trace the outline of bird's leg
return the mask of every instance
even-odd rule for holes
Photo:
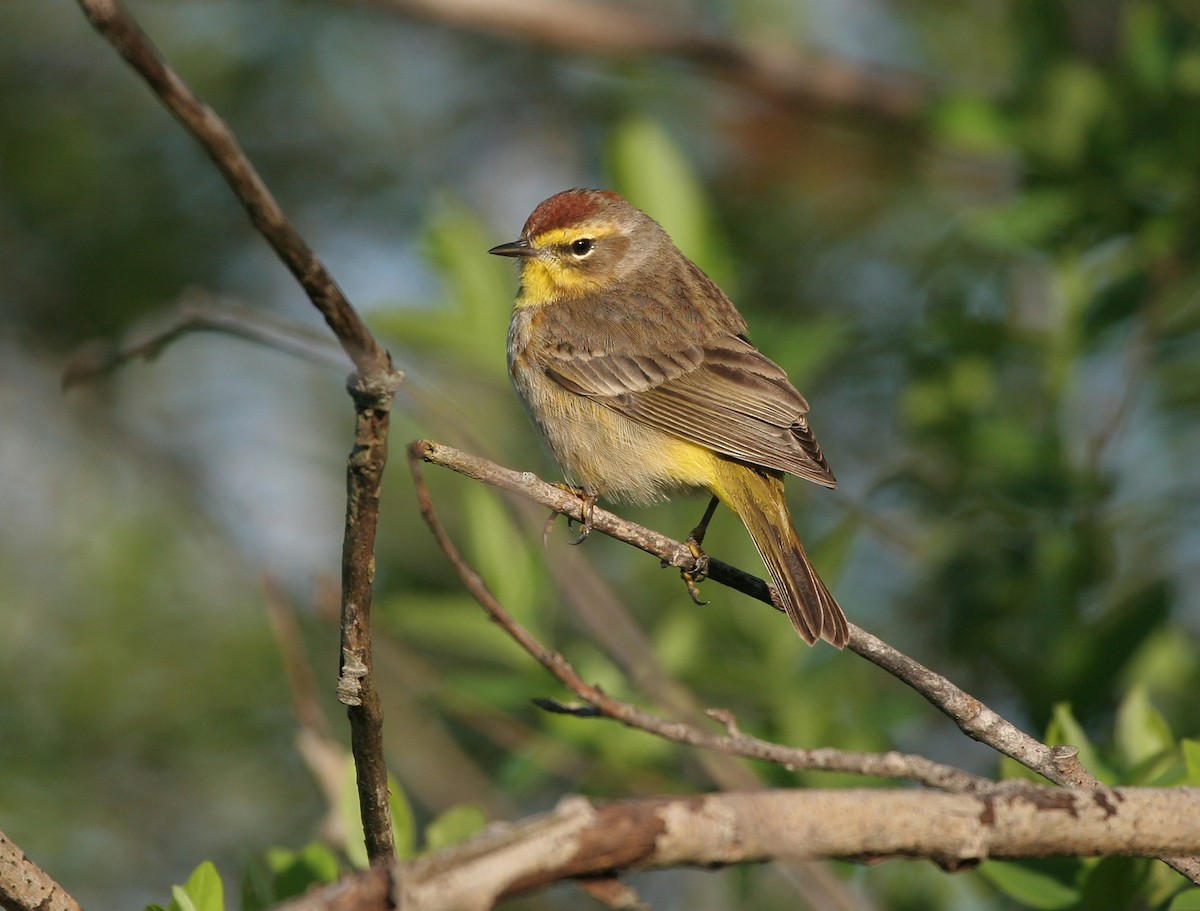
[[[581,501],[581,512],[582,518],[580,535],[568,543],[572,545],[581,544],[590,535],[592,528],[593,511],[597,500],[597,495],[581,487],[577,487],[562,483],[553,484],[560,489],[579,497]],[[546,545],[550,531],[559,514],[558,510],[553,510],[547,520],[543,534],[543,544]],[[568,528],[573,520],[571,516],[567,516]]]
[[[689,549],[696,560],[691,570],[681,569],[681,576],[694,602],[699,606],[709,603],[700,599],[698,585],[708,576],[709,558],[701,547],[708,526],[720,501],[713,495],[698,525],[689,534],[684,543]]]
[[[578,545],[584,542],[592,531],[593,513],[597,499],[596,495],[580,489],[582,523],[579,537],[567,543],[574,545]],[[568,518],[568,525],[571,519]]]

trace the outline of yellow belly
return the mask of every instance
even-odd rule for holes
[[[711,489],[717,472],[716,463],[722,461],[713,451],[641,424],[590,399],[570,393],[538,371],[522,379],[514,372],[514,383],[544,441],[570,483],[593,493],[645,504],[664,499],[672,492],[700,488]]]

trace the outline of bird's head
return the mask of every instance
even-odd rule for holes
[[[518,240],[494,247],[487,252],[517,258],[521,261],[521,290],[517,306],[543,304],[609,289],[642,263],[655,247],[653,232],[662,230],[647,216],[611,190],[573,189],[556,194],[538,205],[526,222]]]

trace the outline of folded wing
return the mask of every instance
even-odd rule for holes
[[[830,488],[837,485],[807,420],[808,402],[791,384],[783,370],[742,337],[730,335],[684,345],[652,354],[579,353],[552,358],[545,366],[547,375],[571,392],[588,397],[632,419],[754,465],[794,474]]]

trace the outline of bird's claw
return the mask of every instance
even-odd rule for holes
[[[571,486],[564,483],[556,483],[555,486],[578,497],[581,501],[581,511],[580,535],[567,543],[577,546],[587,539],[593,529],[593,513],[597,499],[596,495],[583,488]],[[547,544],[550,531],[559,513],[555,510],[551,512],[543,532],[543,545]],[[569,528],[574,519],[568,515],[567,522]]]
[[[694,603],[699,606],[706,606],[709,602],[701,599],[698,585],[707,578],[710,564],[710,558],[702,549],[693,535],[689,535],[685,543],[694,557],[694,563],[690,569],[681,569],[681,576]]]

